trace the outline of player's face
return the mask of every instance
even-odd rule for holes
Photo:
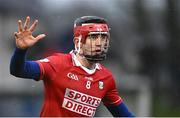
[[[82,46],[83,54],[88,55],[94,56],[96,55],[100,55],[105,52],[107,52],[109,45],[109,35],[107,34],[92,34],[88,35],[85,42]]]

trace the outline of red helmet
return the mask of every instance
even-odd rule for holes
[[[85,17],[81,17],[75,20],[74,27],[74,37],[78,38],[79,40],[79,44],[80,42],[85,43],[86,40],[85,40],[87,36],[99,34],[97,35],[101,34],[105,35],[104,34],[108,36],[108,41],[106,41],[106,43],[101,46],[101,54],[98,54],[98,53],[94,55],[92,53],[90,54],[84,53],[83,56],[85,56],[87,60],[92,61],[101,61],[105,59],[106,58],[107,50],[108,52],[109,42],[110,35],[109,33],[109,29],[107,23],[107,21],[103,18],[95,16],[83,16]],[[80,49],[80,48],[77,49],[76,45],[75,47],[77,51],[78,53]],[[91,48],[93,47],[92,45]],[[80,47],[79,45],[78,47]]]
[[[109,29],[107,24],[103,24],[91,23],[85,23],[87,24],[82,24],[82,26],[75,26],[74,29],[74,37],[79,37],[80,35],[82,39],[80,40],[84,43],[86,38],[90,32],[94,32],[102,34],[100,33],[109,33]]]

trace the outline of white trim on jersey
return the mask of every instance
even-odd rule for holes
[[[97,63],[95,64],[95,68],[93,69],[89,69],[84,66],[78,61],[77,57],[74,53],[74,51],[71,51],[70,53],[72,57],[73,63],[74,61],[74,66],[78,66],[82,68],[83,70],[89,74],[91,74],[95,73],[97,69],[100,70],[101,69],[99,63]]]

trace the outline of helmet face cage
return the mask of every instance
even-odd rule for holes
[[[77,44],[80,44],[80,41],[83,45],[82,50],[83,53],[80,55],[83,55],[87,60],[95,62],[97,61],[101,61],[105,59],[106,59],[106,55],[108,50],[110,37],[109,30],[107,24],[87,23],[86,24],[82,24],[82,26],[76,26],[74,29],[74,37],[78,37],[79,39],[79,43]],[[87,38],[91,40],[88,41],[90,41],[88,45],[85,43],[87,39]],[[80,52],[80,47],[78,46],[79,47],[77,51],[78,52]],[[95,44],[99,41],[101,42],[97,44]],[[98,41],[96,41],[97,39]]]
[[[86,58],[87,60],[95,62],[98,61],[102,61],[106,59],[107,51],[108,53],[109,44],[110,36],[108,32],[90,32],[87,37],[89,41],[89,44],[88,45],[84,44],[83,49],[83,54]]]

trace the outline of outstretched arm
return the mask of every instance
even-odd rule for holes
[[[135,116],[131,113],[123,102],[122,101],[119,105],[115,106],[107,106],[107,108],[111,113],[114,117],[133,117]]]
[[[32,36],[32,33],[35,29],[37,25],[38,21],[36,19],[33,24],[29,27],[30,22],[30,18],[29,15],[26,19],[26,20],[24,24],[24,28],[21,20],[18,21],[18,32],[16,32],[14,33],[16,42],[16,48],[13,55],[11,59],[10,66],[10,73],[15,76],[17,77],[30,78],[35,79],[39,78],[40,74],[40,68],[38,64],[36,62],[32,61],[26,61],[26,53],[28,48],[32,46],[41,39],[45,37],[45,34],[41,34],[37,36],[36,37]]]
[[[40,77],[40,68],[38,64],[36,62],[32,61],[28,61],[24,60],[26,59],[26,51],[28,50],[24,50],[16,48],[13,55],[11,59],[10,66],[10,73],[15,76],[17,77],[26,78],[32,79],[36,79]]]

